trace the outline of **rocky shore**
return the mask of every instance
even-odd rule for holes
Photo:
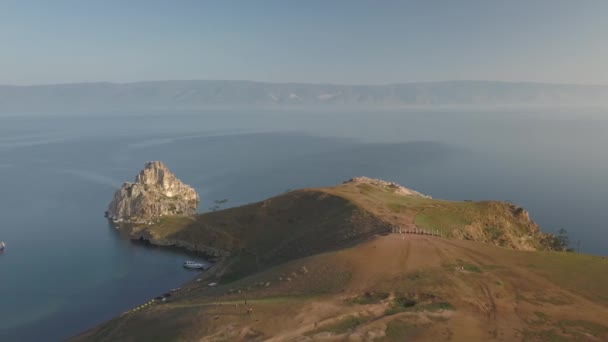
[[[161,238],[156,237],[149,230],[143,229],[137,229],[136,227],[128,232],[129,238],[133,240],[144,241],[156,246],[175,247],[199,254],[211,260],[219,258],[229,257],[231,253],[227,251],[204,244],[199,244],[181,239]]]

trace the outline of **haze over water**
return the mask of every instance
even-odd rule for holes
[[[241,205],[300,187],[335,185],[348,178],[362,175],[390,180],[437,198],[456,200],[509,200],[528,209],[545,232],[555,232],[563,227],[569,231],[573,248],[579,239],[582,252],[606,255],[608,213],[603,202],[608,195],[608,160],[604,151],[608,143],[608,111],[584,109],[536,110],[523,109],[485,110],[445,109],[359,112],[259,111],[217,111],[166,113],[117,113],[94,117],[0,118],[0,240],[7,242],[7,250],[0,258],[0,340],[38,341],[64,339],[183,283],[197,274],[181,269],[182,261],[193,256],[174,250],[141,246],[123,239],[102,216],[115,190],[125,181],[131,181],[147,160],[162,160],[186,183],[194,186],[201,196],[199,211],[206,211],[215,199],[227,198],[229,206]]]

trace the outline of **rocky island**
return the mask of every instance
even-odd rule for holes
[[[200,200],[196,191],[190,186],[185,184],[180,180],[160,161],[146,162],[144,169],[136,177],[134,182],[125,182],[115,194],[105,215],[115,222],[138,223],[151,223],[156,222],[163,216],[187,216],[195,214]]]

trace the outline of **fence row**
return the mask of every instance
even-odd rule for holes
[[[393,227],[392,229],[392,233],[405,234],[431,235],[432,236],[442,236],[442,232],[440,230],[436,229],[424,229],[415,227],[413,228],[407,228]]]

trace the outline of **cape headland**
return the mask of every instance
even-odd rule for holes
[[[158,207],[166,208],[174,202],[166,200],[166,196],[144,196],[146,201],[129,202],[129,190],[120,189],[113,203],[126,203],[122,212],[136,214],[118,216],[135,224],[123,225],[132,239],[145,240],[157,245],[168,245],[181,247],[213,256],[228,256],[243,253],[257,254],[259,261],[277,263],[284,254],[292,257],[303,256],[330,248],[335,248],[380,234],[401,231],[418,230],[435,233],[446,238],[478,241],[497,246],[523,250],[553,250],[554,236],[542,232],[526,210],[511,203],[493,201],[471,202],[461,202],[440,200],[392,182],[365,177],[354,177],[335,187],[302,189],[293,191],[255,203],[233,208],[193,215],[171,215],[170,211],[158,211]],[[263,249],[255,245],[264,240]],[[153,224],[149,224],[151,215],[156,219]],[[126,183],[126,189],[132,187],[131,183]]]
[[[566,252],[556,236],[542,232],[526,210],[511,203],[495,201],[450,201],[435,199],[392,182],[358,176],[337,186],[295,190],[252,204],[199,214],[171,216],[160,215],[154,224],[132,223],[124,226],[132,238],[147,240],[154,244],[178,246],[220,257],[217,264],[162,302],[152,300],[75,338],[82,341],[147,340],[313,341],[318,340],[412,341],[569,340],[606,341],[608,335],[608,259],[597,256]]]

